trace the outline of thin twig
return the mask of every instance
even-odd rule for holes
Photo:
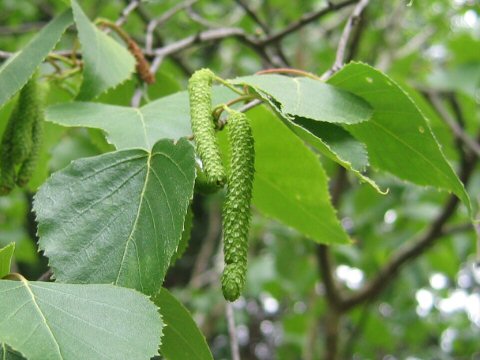
[[[360,290],[344,300],[341,306],[343,311],[347,311],[356,306],[379,295],[392,281],[398,274],[400,269],[407,263],[416,259],[437,242],[446,233],[445,225],[449,219],[453,216],[459,203],[459,199],[455,195],[451,195],[442,210],[425,233],[414,240],[406,244],[391,256],[389,261],[377,272],[377,275],[364,285]],[[466,155],[462,163],[459,178],[465,185],[470,178],[477,162],[477,158],[475,154],[471,153]]]
[[[171,57],[176,64],[183,72],[186,76],[190,76],[192,74],[192,70],[186,65],[182,58],[178,57],[175,53]],[[148,11],[141,5],[139,5],[136,10],[137,13],[140,17],[146,24],[151,23],[152,19]],[[159,46],[163,46],[164,43],[162,35],[157,26],[153,33],[153,34],[156,39]]]
[[[186,11],[190,19],[195,22],[207,28],[213,29],[214,28],[218,28],[222,26],[220,25],[212,22],[201,16],[198,12],[194,10],[192,4],[190,4],[186,9]]]
[[[37,280],[38,281],[48,282],[51,281],[51,276],[52,278],[53,273],[51,269],[48,269],[47,271],[40,276]]]
[[[457,121],[453,118],[444,105],[438,95],[430,91],[427,95],[431,103],[444,122],[448,125],[458,139],[460,139],[464,145],[470,149],[477,157],[480,157],[480,144],[478,143],[468,135]]]
[[[233,306],[231,302],[227,302],[226,307],[226,315],[228,324],[228,328],[230,341],[231,356],[232,360],[240,360],[240,353],[239,349],[237,336],[236,331]]]
[[[245,12],[263,31],[265,34],[269,34],[270,30],[267,24],[260,19],[256,12],[252,9],[250,7],[245,1],[241,0],[235,0],[235,1]]]
[[[261,44],[265,45],[280,41],[287,36],[297,31],[303,27],[333,12],[341,9],[348,6],[355,4],[359,0],[348,0],[336,4],[328,3],[328,6],[320,10],[305,14],[298,20],[292,23],[285,28],[261,40]]]
[[[331,68],[324,73],[321,77],[322,80],[326,80],[343,67],[345,60],[345,55],[350,37],[353,30],[357,24],[362,13],[369,4],[369,0],[360,0],[355,7],[345,26],[342,34],[339,41],[336,53],[336,57],[334,63]]]
[[[157,27],[165,23],[176,14],[194,4],[198,0],[187,0],[176,5],[162,14],[161,16],[150,21],[147,26],[146,37],[145,42],[146,52],[152,52],[153,46],[154,31],[158,28]]]
[[[249,41],[251,40],[247,40],[247,36],[243,29],[237,28],[219,28],[204,31],[197,34],[198,35],[193,35],[180,40],[162,47],[153,51],[152,55],[168,56],[179,52],[196,44],[208,42],[213,41],[222,40],[231,37],[236,37]]]
[[[371,309],[371,303],[365,303],[361,311],[360,317],[358,321],[350,333],[345,343],[343,353],[343,358],[348,359],[352,358],[353,353],[355,345],[358,341],[361,341],[362,337],[363,331],[368,321],[369,316],[371,315],[374,310]]]
[[[325,353],[324,360],[337,360],[338,348],[338,340],[340,328],[341,314],[336,311],[331,311],[326,314],[325,325]]]
[[[196,259],[192,272],[192,276],[190,282],[190,286],[193,288],[197,288],[201,287],[201,280],[203,275],[207,269],[210,261],[217,246],[215,246],[219,239],[221,232],[221,219],[220,210],[218,204],[212,204],[208,212],[208,227],[207,232],[203,240],[201,249]]]
[[[142,0],[131,0],[129,4],[125,7],[121,13],[121,15],[117,20],[115,23],[117,26],[121,26],[126,22],[129,15],[140,5],[141,1]]]

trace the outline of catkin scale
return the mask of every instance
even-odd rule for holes
[[[226,177],[220,155],[218,144],[215,135],[215,126],[213,121],[212,112],[211,93],[214,74],[208,69],[200,69],[191,76],[188,87],[190,103],[191,124],[196,146],[197,153],[201,160],[208,182],[221,186],[225,183]]]
[[[227,129],[231,148],[231,164],[227,182],[227,192],[223,210],[223,228],[225,268],[222,277],[222,291],[226,300],[233,301],[239,298],[246,281],[248,243],[248,237],[250,225],[250,207],[254,175],[254,143],[251,128],[246,115],[240,112],[232,111],[228,119]]]

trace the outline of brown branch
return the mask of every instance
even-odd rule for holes
[[[326,317],[325,330],[325,352],[324,359],[329,360],[336,360],[338,357],[338,340],[340,328],[341,315],[338,311],[333,311],[328,313]]]
[[[369,0],[360,0],[355,7],[345,26],[338,45],[335,60],[331,68],[324,73],[321,77],[322,80],[326,80],[343,67],[345,60],[345,55],[352,32],[358,23],[361,16],[363,12],[369,4]]]
[[[348,0],[335,4],[329,2],[327,7],[316,11],[305,14],[298,20],[292,23],[282,30],[272,34],[261,40],[262,45],[265,45],[277,42],[281,40],[285,37],[297,31],[307,25],[333,12],[354,4],[358,2],[358,0]]]
[[[200,44],[211,42],[218,42],[228,38],[236,38],[259,54],[269,65],[279,65],[267,52],[265,47],[255,39],[245,33],[244,29],[232,27],[234,28],[224,27],[226,28],[217,28],[203,31],[195,35],[192,35],[162,47],[153,51],[150,55],[152,55],[163,58],[167,56],[172,56],[193,46]]]
[[[436,111],[440,116],[443,121],[447,124],[457,138],[478,157],[480,157],[480,144],[473,139],[465,132],[460,123],[453,118],[448,111],[442,102],[438,94],[432,92],[428,92],[427,96]],[[462,118],[461,114],[459,114],[457,108],[457,117]]]
[[[316,254],[318,266],[325,290],[325,295],[329,308],[329,310],[326,318],[325,329],[326,334],[325,339],[325,359],[332,360],[336,359],[338,353],[339,331],[341,316],[341,305],[343,301],[342,295],[338,284],[334,274],[334,270],[335,266],[332,262],[330,248],[323,244],[316,245]],[[333,206],[337,207],[344,191],[348,184],[347,173],[344,167],[339,167],[336,177],[332,184],[331,191],[331,201]]]
[[[316,255],[321,277],[325,288],[325,294],[327,302],[331,308],[337,310],[343,301],[338,284],[334,276],[334,266],[332,263],[331,255],[329,247],[323,244],[318,244],[316,247]],[[346,171],[343,167],[339,167],[338,172],[331,188],[331,201],[333,206],[338,206],[342,195],[347,185],[347,175]]]
[[[186,76],[190,76],[192,74],[192,70],[186,65],[182,58],[178,57],[176,54],[172,54],[171,58],[184,73]],[[136,8],[136,11],[140,18],[148,25],[152,20],[152,19],[148,11],[141,5]],[[164,43],[162,34],[157,26],[153,33],[157,41],[159,46],[162,46]]]
[[[52,278],[53,273],[51,269],[48,269],[47,271],[40,276],[37,280],[38,281],[48,282],[51,281],[51,276]]]
[[[192,276],[190,282],[190,286],[193,288],[199,288],[202,284],[202,277],[208,267],[210,259],[212,259],[216,246],[216,244],[219,239],[221,232],[221,216],[219,206],[213,203],[208,212],[208,228],[204,240],[203,238],[202,246],[194,264],[192,272]]]
[[[188,0],[177,4],[173,7],[165,12],[160,16],[152,20],[148,23],[147,28],[145,39],[145,45],[147,53],[152,51],[153,43],[154,32],[158,27],[166,22],[175,15],[179,12],[187,8],[198,0]]]
[[[254,22],[261,28],[265,35],[270,35],[271,33],[269,26],[262,20],[260,18],[256,13],[245,1],[241,0],[235,0],[236,2]],[[274,62],[279,64],[282,66],[289,66],[289,62],[283,50],[280,42],[275,42],[272,44],[277,55],[278,55]]]
[[[131,0],[129,4],[122,10],[121,15],[117,20],[115,23],[117,26],[121,26],[126,22],[129,15],[140,5],[141,1],[142,0]]]
[[[220,25],[212,22],[208,20],[201,15],[194,9],[193,8],[193,4],[190,4],[186,9],[186,11],[189,17],[192,21],[197,23],[207,28],[218,28],[222,26]]]
[[[368,300],[371,300],[378,296],[394,279],[398,274],[400,269],[406,264],[416,259],[423,254],[441,238],[446,233],[445,225],[455,212],[460,200],[455,195],[451,195],[440,213],[426,232],[417,239],[410,242],[403,246],[395,253],[391,257],[387,264],[379,270],[376,276],[372,279],[360,290],[344,300],[341,305],[342,312],[344,312]],[[466,184],[471,176],[475,167],[477,159],[475,155],[470,153],[465,158],[462,164],[460,172],[460,180]]]
[[[252,9],[250,7],[245,1],[241,0],[235,0],[235,1],[245,12],[263,31],[265,34],[269,34],[270,30],[267,24],[260,19],[256,12]]]
[[[238,341],[236,331],[235,321],[234,316],[234,312],[232,303],[228,302],[227,301],[226,308],[226,314],[228,325],[229,338],[230,342],[231,355],[231,359],[234,360],[240,360],[240,355]]]
[[[248,43],[255,44],[255,43],[248,39],[243,29],[239,28],[219,28],[217,29],[206,30],[194,35],[192,35],[167,45],[155,50],[149,55],[162,56],[170,56],[178,53],[197,44],[215,41],[220,41],[231,37],[238,38]]]

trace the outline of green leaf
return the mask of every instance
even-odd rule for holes
[[[330,159],[336,162],[348,170],[353,172],[362,182],[365,182],[374,188],[379,193],[385,194],[372,179],[363,174],[368,165],[368,156],[365,145],[357,140],[349,133],[339,126],[323,122],[319,122],[304,118],[298,118],[292,121],[285,121],[285,124],[298,136],[305,142]]]
[[[160,309],[165,326],[160,353],[169,360],[187,360],[191,359],[200,360],[214,360],[204,336],[198,328],[190,313],[167,289],[163,288],[160,292],[154,296],[153,301]]]
[[[184,91],[159,99],[139,108],[124,107],[97,103],[81,102],[65,103],[52,106],[46,110],[46,120],[65,126],[77,126],[98,128],[105,131],[108,142],[114,145],[118,149],[139,148],[150,150],[157,141],[164,138],[177,139],[191,135],[190,115],[188,93]],[[216,87],[214,91],[214,104],[225,102],[232,98],[232,93],[224,88]]]
[[[0,344],[0,359],[5,360],[23,360],[24,358],[21,354],[15,351],[10,347],[5,344]]]
[[[21,353],[30,360],[56,359],[63,360],[83,358],[84,359],[147,359],[157,354],[163,324],[157,309],[147,297],[133,290],[107,285],[78,285],[41,282],[28,282],[22,276],[20,281],[4,280],[0,281],[0,291],[2,298],[0,305],[0,343],[5,343]]]
[[[72,0],[72,7],[82,49],[82,55],[85,63],[84,70],[84,79],[77,98],[80,100],[87,100],[95,98],[105,91],[120,84],[131,76],[135,68],[135,61],[133,57],[126,49],[113,39],[98,29],[90,21],[76,1]]]
[[[0,249],[0,278],[2,278],[8,274],[10,273],[11,262],[15,248],[15,243],[11,243],[6,246]]]
[[[258,80],[259,76],[247,77],[255,80],[248,81],[248,85],[256,84],[260,81],[262,90],[256,87],[257,92],[269,89],[268,95],[264,94],[263,98],[276,112],[290,129],[305,142],[313,147],[327,157],[354,173],[361,181],[370,184],[378,193],[384,193],[373,180],[363,174],[368,165],[368,156],[365,146],[342,128],[334,124],[328,123],[325,116],[336,119],[348,119],[352,122],[363,121],[369,118],[372,112],[370,106],[359,98],[318,81],[306,78],[293,78],[277,75],[262,75]],[[291,87],[298,84],[293,81],[298,81],[305,84],[300,92],[300,86],[298,86],[298,94],[294,93]],[[294,110],[292,114],[282,108],[284,102],[291,108],[297,106],[300,110]],[[311,95],[306,99],[303,88],[308,89]],[[330,98],[337,98],[339,102],[330,102]],[[355,106],[349,111],[352,105],[346,106],[346,102],[350,102]],[[289,92],[284,93],[280,86],[284,86]],[[280,85],[274,86],[275,81],[280,81]],[[274,100],[269,96],[275,93]],[[325,92],[331,94],[325,98]],[[359,103],[359,109],[354,105]],[[306,114],[312,117],[307,119]],[[246,78],[238,78],[242,80]]]
[[[176,250],[182,234],[187,207],[193,195],[195,164],[193,147],[187,140],[183,139],[175,143],[170,140],[160,140],[153,148],[151,153],[140,149],[124,150],[75,161],[63,170],[56,173],[41,187],[35,198],[34,207],[38,222],[39,245],[49,259],[56,279],[62,282],[89,283],[109,283],[137,289],[146,294],[152,294],[160,288],[172,256]]]
[[[297,78],[279,75],[257,75],[237,78],[229,81],[233,84],[240,85],[247,85],[253,87],[258,94],[269,102],[273,98],[282,114],[291,118],[298,117],[302,117],[320,121],[334,123],[351,124],[363,122],[369,119],[372,113],[372,110],[368,103],[356,96],[346,91],[341,90],[317,80],[303,77]]]
[[[424,117],[410,97],[392,80],[379,71],[365,64],[359,63],[350,63],[331,78],[329,82],[363,98],[371,104],[374,110],[372,118],[367,122],[346,126],[347,130],[352,133],[355,137],[366,144],[372,165],[395,175],[402,179],[421,185],[432,186],[450,191],[456,194],[470,210],[470,201],[463,185],[445,158]]]
[[[184,223],[184,227],[181,238],[178,245],[177,249],[172,257],[171,266],[173,266],[177,260],[179,260],[184,254],[190,242],[193,225],[194,215],[192,205],[191,203],[188,208]]]
[[[336,216],[335,210],[331,204],[328,189],[328,179],[318,157],[271,112],[264,108],[256,108],[247,113],[251,122],[255,143],[255,178],[253,192],[253,204],[265,215],[276,219],[297,230],[311,239],[317,242],[329,244],[349,243],[349,239]],[[225,140],[222,136],[222,143],[225,147]]]
[[[24,47],[22,51],[18,53],[8,60],[0,69],[0,106],[2,106],[25,85],[36,69],[49,53],[56,45],[64,31],[73,21],[71,9],[70,8],[54,19],[47,25]]]

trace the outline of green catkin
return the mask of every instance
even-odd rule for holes
[[[191,76],[188,87],[190,103],[191,121],[192,129],[195,141],[197,153],[201,160],[208,182],[219,186],[223,186],[226,180],[225,170],[224,170],[220,155],[219,148],[215,135],[215,127],[212,115],[212,105],[211,100],[212,82],[215,76],[209,69],[200,69]]]
[[[25,186],[29,181],[36,167],[38,161],[40,150],[42,145],[43,133],[43,112],[41,108],[39,108],[33,125],[31,137],[32,139],[32,145],[30,153],[21,166],[18,172],[16,180],[17,185],[21,187]]]
[[[222,277],[222,289],[225,300],[234,301],[239,297],[246,281],[248,243],[248,237],[250,225],[250,207],[254,175],[254,144],[251,127],[245,114],[231,110],[227,125],[231,151],[231,162],[230,171],[227,182],[227,192],[223,210],[223,228],[225,268]]]
[[[209,182],[205,173],[199,166],[196,167],[196,171],[195,188],[195,192],[205,195],[209,195],[218,192],[220,189],[220,187],[213,183]]]
[[[15,186],[15,166],[13,157],[12,152],[12,137],[14,126],[14,121],[11,120],[15,118],[15,114],[17,109],[14,109],[12,113],[9,121],[3,135],[0,150],[0,195],[8,195]]]
[[[34,124],[41,109],[39,94],[36,78],[35,76],[31,79],[30,79],[20,92],[16,108],[17,109],[15,118],[11,117],[10,121],[14,121],[14,126],[12,136],[12,153],[15,164],[21,164],[30,156],[33,144],[33,139],[32,135]]]

